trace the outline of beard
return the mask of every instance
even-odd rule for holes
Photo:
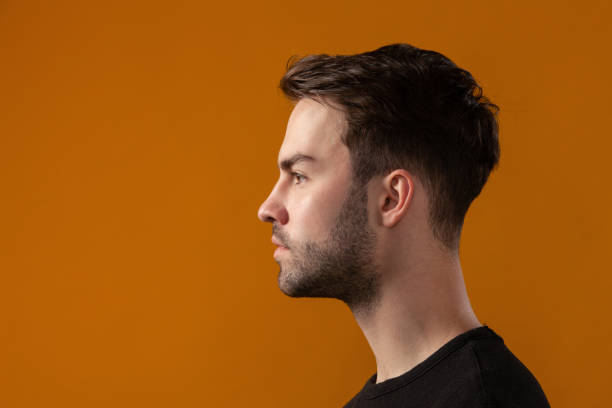
[[[379,281],[376,267],[374,263],[374,251],[377,237],[368,224],[367,195],[366,186],[353,182],[334,225],[323,243],[308,241],[301,243],[291,242],[274,223],[273,228],[273,235],[284,245],[290,249],[286,258],[277,261],[280,267],[278,278],[279,287],[283,293],[291,297],[306,297],[333,298],[341,300],[355,313],[367,312],[373,308],[377,300]]]

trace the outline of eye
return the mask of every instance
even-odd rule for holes
[[[301,174],[296,172],[292,172],[291,174],[294,178],[296,181],[295,185],[296,184],[300,184],[307,179],[306,178],[306,177],[302,175]]]

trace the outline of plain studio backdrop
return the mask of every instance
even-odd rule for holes
[[[609,1],[307,1],[287,2],[121,1],[0,1],[0,7],[0,405],[4,407],[339,407],[357,392],[376,369],[370,349],[346,305],[334,300],[287,298],[277,287],[278,266],[272,256],[271,225],[259,222],[256,211],[279,176],[276,161],[291,106],[276,87],[290,55],[358,53],[399,41],[439,51],[473,74],[491,100],[500,106],[501,163],[468,213],[460,249],[468,291],[478,318],[502,335],[511,349],[537,376],[553,407],[607,407],[612,328],[609,317],[611,204],[610,183],[611,10]]]

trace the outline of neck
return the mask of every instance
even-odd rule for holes
[[[381,281],[379,296],[375,306],[366,311],[353,310],[355,319],[362,330],[375,356],[377,367],[376,383],[378,383],[405,373],[427,358],[452,338],[468,330],[481,326],[472,309],[466,291],[458,256],[452,255],[438,256],[411,262],[407,271],[405,262],[399,262],[395,265],[390,265],[381,271]],[[397,267],[404,264],[404,268]]]

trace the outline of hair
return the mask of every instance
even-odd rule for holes
[[[321,54],[289,59],[286,72],[280,82],[280,88],[289,99],[296,102],[303,98],[310,98],[342,110],[348,126],[341,139],[350,152],[351,164],[355,181],[364,185],[374,176],[385,175],[396,169],[401,168],[413,173],[424,183],[429,199],[429,223],[434,237],[450,249],[457,249],[465,215],[472,201],[479,195],[491,172],[499,160],[498,124],[497,119],[499,108],[482,94],[482,89],[468,71],[462,69],[442,54],[405,44],[391,44],[372,51],[353,55],[333,55]]]

